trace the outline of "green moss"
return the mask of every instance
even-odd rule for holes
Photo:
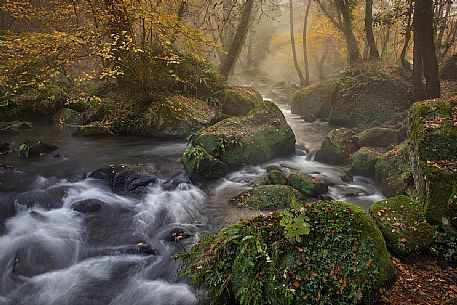
[[[312,196],[317,197],[324,194],[328,192],[328,185],[320,180],[308,175],[302,174],[292,174],[287,177],[288,185],[289,185],[298,191],[305,196]]]
[[[282,155],[289,154],[295,151],[295,137],[290,127],[287,123],[282,113],[277,106],[270,102],[257,99],[255,106],[247,115],[238,117],[230,117],[199,131],[197,136],[193,140],[193,145],[203,147],[206,152],[228,165],[232,170],[248,164],[256,164],[267,161],[275,157]]]
[[[412,184],[412,176],[409,164],[408,158],[407,143],[406,142],[397,146],[378,158],[375,167],[375,180],[383,192],[387,196],[393,196],[405,194],[407,190]]]
[[[73,110],[67,108],[63,108],[57,112],[56,113],[53,117],[53,120],[54,124],[61,125],[77,125],[81,124],[82,120],[82,115],[79,113]]]
[[[260,185],[251,190],[242,193],[234,197],[230,201],[231,203],[239,207],[247,207],[256,210],[272,210],[287,207],[292,200],[300,200],[304,197],[296,190],[290,187],[283,185]]]
[[[274,167],[270,168],[267,168],[268,173],[267,178],[268,185],[269,184],[282,185],[286,185],[287,183],[287,179],[286,175],[283,171],[278,168]]]
[[[433,244],[436,233],[434,228],[426,221],[425,215],[418,202],[412,201],[409,197],[403,196],[398,196],[373,204],[370,208],[370,213],[376,222],[386,240],[387,246],[395,253],[402,256],[406,256],[429,252],[430,248]]]
[[[241,116],[247,115],[255,106],[258,103],[262,101],[262,96],[255,91],[247,87],[229,87],[219,92],[223,113],[228,115]]]
[[[306,115],[311,114],[315,117],[320,118],[325,118],[329,116],[330,110],[330,106],[337,87],[337,83],[333,80],[324,82],[301,89],[294,94],[291,105],[291,109],[292,113],[302,115]]]
[[[351,172],[357,174],[369,176],[374,176],[375,172],[375,166],[378,160],[381,155],[381,150],[370,147],[363,147],[353,154],[351,158]]]
[[[217,178],[223,176],[229,172],[229,166],[211,155],[201,146],[196,146],[187,149],[184,153],[181,161],[183,164],[186,171],[192,179],[211,178]]]
[[[353,152],[357,151],[359,147],[358,143],[358,139],[355,137],[353,132],[345,128],[333,129],[324,140],[320,149],[316,154],[315,160],[321,162],[333,164],[342,165],[350,163],[350,157]]]
[[[366,130],[359,134],[358,133],[359,142],[361,146],[377,147],[387,147],[391,145],[395,145],[399,144],[399,132],[393,129],[379,127],[375,127]]]
[[[337,202],[319,202],[305,205],[297,209],[293,208],[285,211],[262,216],[227,227],[217,233],[204,236],[202,240],[181,256],[183,260],[182,275],[191,277],[194,283],[204,285],[208,292],[208,303],[221,305],[226,304],[257,305],[264,304],[317,304],[323,305],[338,304],[371,304],[378,289],[393,279],[394,273],[386,245],[379,230],[368,214],[355,205]],[[284,217],[295,220],[301,217],[309,224],[309,233],[301,236],[300,240],[286,237],[287,232]]]
[[[59,110],[63,108],[68,99],[68,95],[63,89],[56,85],[52,84],[42,87],[44,88],[39,89],[39,93],[36,102],[35,106],[36,110],[40,112],[49,117],[50,117],[54,114]]]

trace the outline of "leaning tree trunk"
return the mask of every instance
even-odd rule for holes
[[[227,54],[224,59],[221,65],[221,73],[226,81],[231,71],[232,70],[238,57],[241,52],[249,27],[249,23],[254,2],[254,0],[247,0],[244,5],[243,11],[240,22],[238,26],[235,34]]]
[[[305,77],[306,85],[309,85],[310,80],[309,71],[308,55],[307,48],[307,33],[308,19],[310,8],[311,8],[312,0],[308,0],[304,17],[303,36],[303,53],[304,59]]]
[[[306,85],[306,81],[298,62],[296,49],[295,40],[294,23],[293,0],[290,0],[290,29],[291,43],[293,59],[294,66],[296,70],[300,80],[300,86],[302,87]]]
[[[370,57],[371,58],[379,58],[379,53],[376,44],[373,32],[373,24],[372,10],[373,0],[366,0],[365,17],[365,29],[367,42],[369,47]]]

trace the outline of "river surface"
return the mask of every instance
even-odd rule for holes
[[[346,183],[341,180],[347,169],[343,167],[327,165],[313,161],[314,153],[330,129],[325,122],[306,123],[284,106],[280,106],[297,138],[297,154],[286,158],[280,158],[258,166],[249,166],[220,179],[197,185],[185,182],[172,189],[164,188],[164,182],[185,172],[179,160],[187,144],[182,141],[161,141],[131,137],[91,138],[71,137],[74,130],[45,126],[37,127],[10,138],[2,138],[1,142],[38,140],[59,146],[59,151],[39,160],[18,159],[12,154],[0,158],[0,305],[190,305],[201,304],[202,293],[177,278],[178,263],[172,256],[195,241],[202,230],[216,230],[243,217],[254,216],[257,212],[233,207],[227,202],[231,197],[265,180],[267,165],[276,165],[287,171],[296,170],[327,180],[331,184],[328,196],[338,200],[353,202],[366,209],[372,203],[384,198],[369,179],[355,176],[353,181]],[[144,163],[153,170],[158,179],[141,194],[121,195],[114,193],[108,185],[100,180],[87,178],[90,172],[108,165],[122,163]],[[96,199],[103,203],[101,210],[94,213],[79,213],[71,208],[73,204],[86,199]],[[170,237],[177,230],[184,233],[185,238],[177,242]]]

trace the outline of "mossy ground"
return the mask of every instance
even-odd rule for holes
[[[405,196],[399,196],[390,198],[372,205],[370,208],[370,213],[381,231],[386,241],[388,248],[398,255],[403,256],[410,256],[429,252],[433,244],[436,231],[431,225],[427,223],[424,212],[418,203]]]
[[[204,285],[208,292],[209,304],[239,304],[243,305],[284,304],[369,304],[380,287],[393,279],[393,269],[385,243],[379,230],[368,214],[361,209],[351,204],[336,202],[318,202],[305,205],[301,208],[288,210],[259,217],[226,227],[217,233],[206,235],[186,253],[180,255],[183,260],[182,275],[191,277],[194,283]],[[284,217],[294,219],[305,219],[309,225],[309,234],[302,235],[302,239],[287,238]]]

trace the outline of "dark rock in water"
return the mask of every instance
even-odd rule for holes
[[[6,155],[10,150],[10,144],[8,143],[0,143],[0,155]]]
[[[44,209],[50,209],[61,208],[63,204],[62,199],[66,194],[66,188],[60,187],[55,187],[44,190],[34,190],[18,194],[14,196],[11,200],[15,205],[21,206],[25,208],[31,208],[35,206],[38,206]]]
[[[19,157],[39,157],[41,156],[57,150],[58,148],[57,146],[50,144],[44,143],[40,141],[29,141],[22,143],[17,149],[17,153]]]
[[[87,199],[85,200],[79,201],[73,204],[72,204],[71,208],[74,210],[78,212],[85,213],[91,213],[99,211],[104,203],[105,202],[95,199]]]
[[[113,165],[95,170],[89,176],[89,178],[100,179],[106,181],[111,187],[114,192],[130,192],[139,193],[144,192],[146,187],[150,184],[153,184],[157,182],[157,178],[153,176],[153,172],[152,169],[144,165],[138,164],[121,164],[117,165]]]
[[[353,176],[349,175],[345,175],[340,178],[343,182],[348,183],[354,182]]]
[[[316,117],[312,114],[310,113],[306,113],[301,116],[305,122],[310,123],[314,122],[316,121]]]
[[[154,255],[158,255],[158,250],[154,249],[148,244],[140,242],[138,244],[132,245],[123,246],[112,248],[96,250],[89,255],[92,256],[108,256],[129,255],[140,255],[145,256]]]
[[[30,213],[29,214],[34,218],[38,219],[43,222],[47,220],[47,217],[41,213],[40,213],[36,211],[30,211]]]
[[[322,195],[318,198],[323,201],[330,201],[334,199],[330,196],[328,195],[327,195]]]
[[[163,182],[162,188],[167,191],[176,189],[180,184],[191,184],[191,181],[187,175],[183,174],[178,174],[178,175],[169,180],[164,183]]]
[[[169,242],[176,242],[192,237],[192,234],[186,230],[182,228],[174,228],[169,232],[168,236],[165,237],[165,240]]]
[[[29,122],[15,121],[11,121],[13,122],[0,122],[0,134],[15,134],[19,132],[21,130],[27,129],[31,129],[33,125]]]

